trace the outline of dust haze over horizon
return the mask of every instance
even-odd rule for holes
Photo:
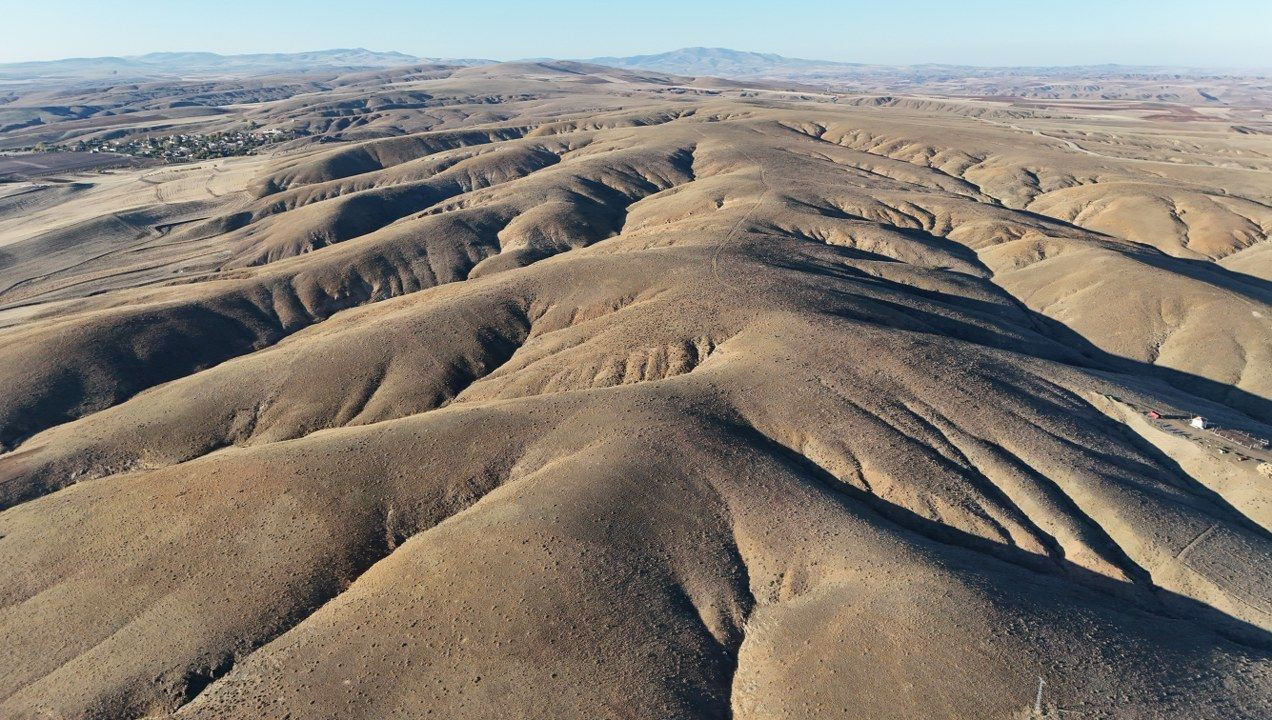
[[[0,1],[9,32],[0,44],[0,63],[190,51],[230,54],[309,51],[324,48],[359,47],[421,56],[510,60],[541,57],[568,58],[653,54],[681,47],[722,47],[828,61],[899,65],[934,63],[979,66],[1064,66],[1110,64],[1247,69],[1272,67],[1272,46],[1265,40],[1272,23],[1272,5],[1254,0],[1104,2],[1081,0],[1052,7],[993,0],[965,2],[849,2],[784,9],[765,2],[677,2],[657,0],[623,8],[599,8],[581,0],[528,3],[492,0],[475,12],[471,2],[360,2],[356,12],[333,0],[285,1],[263,4],[240,0],[178,4],[143,0],[104,3],[61,0],[40,3]]]

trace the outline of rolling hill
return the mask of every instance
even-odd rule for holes
[[[34,175],[0,185],[0,717],[11,718],[882,718],[961,717],[1255,718],[1272,714],[1272,455],[1240,439],[1272,436],[1271,137],[1263,121],[1226,107],[1203,123],[1113,100],[1059,110],[1009,99],[832,93],[615,67],[613,62],[403,67],[344,74],[249,103],[210,100],[179,127],[295,132],[258,152],[183,163]],[[151,112],[119,136],[171,134],[176,112],[155,103],[194,91],[176,83],[127,97],[116,87],[74,102]],[[39,131],[72,140],[103,129],[56,120]],[[1198,414],[1227,436],[1189,426]]]

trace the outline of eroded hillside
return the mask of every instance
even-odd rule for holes
[[[1272,514],[1265,451],[1232,448],[1171,418],[1203,414],[1225,429],[1272,435],[1272,291],[1266,253],[1272,222],[1272,136],[1234,132],[1225,125],[1073,116],[990,101],[799,100],[777,90],[571,64],[505,64],[400,77],[386,102],[380,79],[257,104],[249,114],[261,127],[302,125],[330,142],[293,142],[271,154],[22,183],[0,193],[0,556],[0,713],[7,717],[826,717],[1026,717],[1042,675],[1049,709],[1101,717],[1256,717],[1272,711]]]

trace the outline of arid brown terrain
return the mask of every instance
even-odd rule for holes
[[[172,165],[139,160],[16,172],[0,192],[0,718],[53,718],[1252,718],[1272,716],[1272,454],[1241,439],[1272,436],[1272,122],[1254,106],[829,93],[570,63],[514,63],[53,91],[9,103],[8,146],[252,127],[289,133],[258,153]]]

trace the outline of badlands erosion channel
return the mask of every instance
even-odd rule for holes
[[[570,62],[410,66],[74,86],[7,85],[0,95],[0,440],[0,718],[1090,718],[1268,718],[1272,712],[1272,431],[1272,134],[1267,87],[1071,83],[1052,91],[910,86],[900,93],[838,91],[821,81],[720,79]],[[179,147],[164,158],[139,149],[152,137]],[[223,152],[231,134],[252,150]]]

